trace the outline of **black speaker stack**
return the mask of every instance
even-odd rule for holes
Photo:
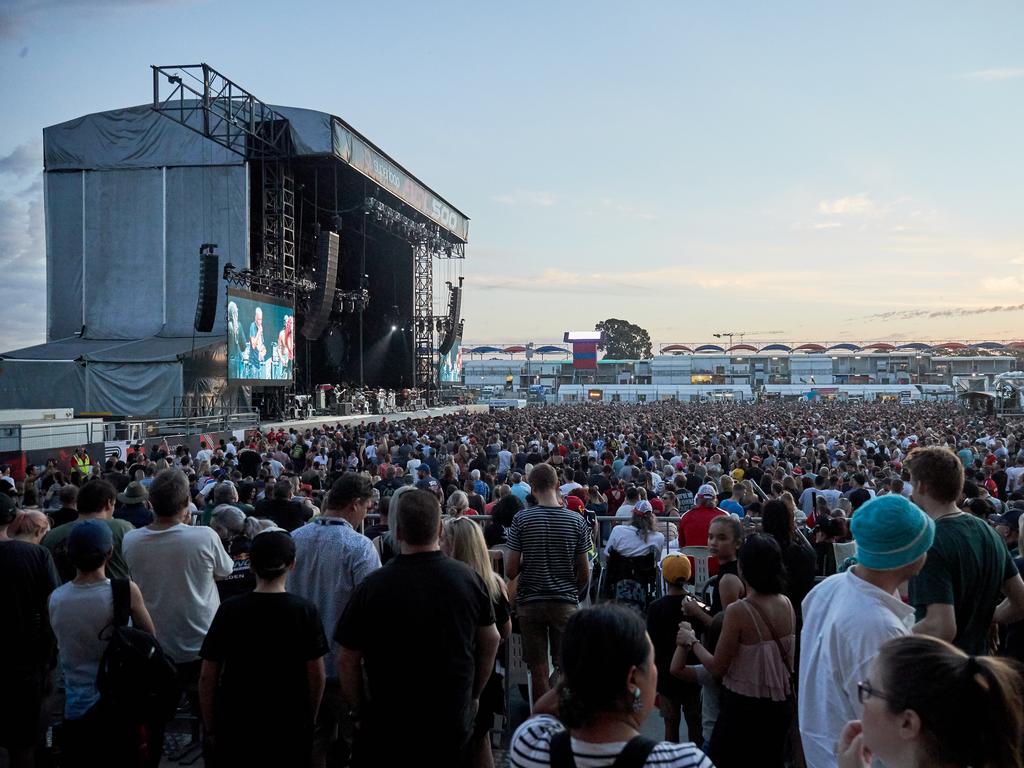
[[[301,331],[307,339],[316,340],[321,336],[326,328],[333,307],[339,264],[340,239],[338,233],[330,231],[321,231],[317,239],[317,255],[316,288],[312,297]]]
[[[199,265],[199,272],[200,280],[194,324],[195,332],[206,333],[213,331],[215,321],[218,299],[219,271],[219,258],[215,250],[218,245],[206,243],[200,246]]]
[[[460,319],[461,312],[462,284],[462,278],[459,278],[459,285],[451,288],[449,297],[448,316],[444,324],[444,334],[438,350],[441,356],[447,355],[451,350],[455,342],[462,332],[463,324]]]

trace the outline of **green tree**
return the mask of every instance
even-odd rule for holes
[[[644,329],[625,320],[611,318],[600,322],[595,325],[595,330],[604,332],[604,340],[599,346],[605,353],[605,357],[612,359],[648,359],[653,357],[651,340],[648,332]]]

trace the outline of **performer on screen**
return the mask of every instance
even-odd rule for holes
[[[294,358],[294,338],[293,333],[294,327],[294,318],[289,315],[285,315],[284,320],[285,325],[278,335],[277,342],[277,348],[283,372],[287,372],[289,365]]]
[[[235,367],[231,374],[236,378],[243,378],[245,361],[247,356],[247,345],[239,322],[237,302],[230,301],[228,305],[228,336],[229,360],[233,362]]]
[[[261,307],[255,308],[254,321],[250,326],[249,335],[249,366],[251,373],[250,378],[262,378],[262,364],[266,354],[266,349],[263,334],[263,315]]]

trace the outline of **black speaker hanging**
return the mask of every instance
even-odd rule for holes
[[[199,286],[194,324],[195,332],[206,333],[213,331],[218,300],[219,270],[219,258],[216,252],[216,244],[204,244],[200,247],[199,262]]]
[[[340,239],[338,233],[322,230],[317,241],[317,261],[316,288],[310,301],[310,306],[301,329],[302,335],[311,340],[318,339],[325,330],[333,307],[339,263]]]

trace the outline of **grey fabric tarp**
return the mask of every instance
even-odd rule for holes
[[[87,410],[85,396],[85,363],[62,359],[52,361],[33,357],[15,361],[0,358],[0,409],[21,409],[71,407],[79,411]]]
[[[132,340],[102,340],[71,338],[5,353],[0,358],[0,404],[6,408],[52,407],[56,403],[80,412],[103,412],[134,416],[156,415],[170,417],[190,386],[206,394],[226,393],[226,343],[223,337],[197,336],[176,338],[154,337]],[[187,368],[190,381],[185,382]]]
[[[44,129],[44,166],[47,171],[70,170],[92,170],[210,165],[243,164],[242,157],[193,131],[157,113],[148,104],[90,114]]]
[[[272,108],[288,120],[293,153],[297,156],[310,155],[333,155],[332,117],[329,113],[293,107],[272,106]]]
[[[153,110],[148,104],[86,115],[44,129],[44,168],[50,171],[132,169],[183,166],[244,165],[244,158]],[[289,131],[294,155],[329,155],[333,153],[331,115],[320,111],[291,107],[271,106],[289,121]]]
[[[84,328],[87,339],[133,339],[151,335],[184,336],[191,333],[199,287],[199,246],[203,243],[217,243],[221,269],[228,261],[239,267],[248,266],[247,173],[245,166],[204,166],[45,173],[47,217],[48,338],[63,338]],[[214,329],[222,333],[225,326],[225,300],[221,281]]]

